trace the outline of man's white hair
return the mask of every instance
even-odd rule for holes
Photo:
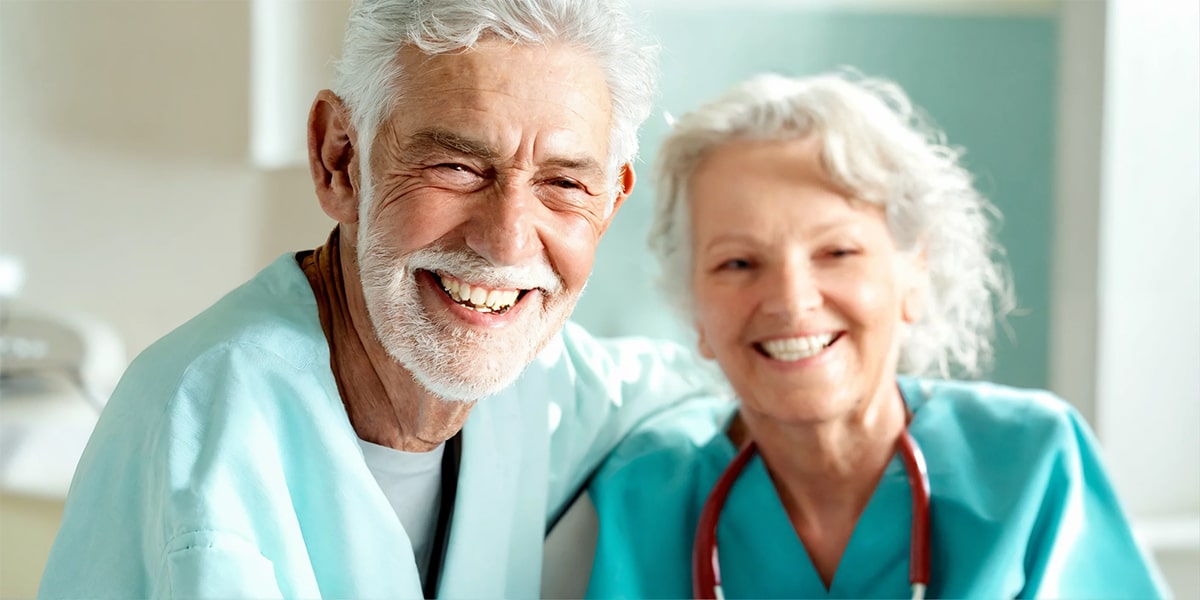
[[[398,58],[401,47],[412,46],[429,55],[472,49],[482,39],[500,39],[516,44],[561,44],[579,48],[596,58],[606,77],[612,108],[608,163],[613,188],[606,215],[622,186],[616,184],[620,166],[635,159],[638,147],[637,130],[649,113],[656,89],[657,47],[642,39],[622,0],[356,0],[349,15],[341,59],[337,62],[334,91],[349,108],[352,123],[359,136],[360,174],[368,180],[370,148],[378,129],[404,95],[405,79]],[[366,217],[368,207],[360,207],[360,215]]]
[[[901,250],[924,252],[930,275],[923,318],[903,331],[899,371],[911,374],[976,375],[991,364],[996,315],[1009,313],[1014,303],[1010,276],[1001,259],[1003,251],[994,241],[992,219],[1000,216],[994,206],[974,189],[970,173],[957,163],[962,151],[946,146],[943,133],[923,122],[900,87],[889,81],[846,74],[832,74],[798,79],[769,74],[756,76],[679,120],[659,150],[656,213],[649,240],[662,268],[661,285],[686,319],[692,319],[690,221],[687,184],[698,165],[712,148],[737,139],[775,140],[819,136],[822,141],[822,161],[833,180],[860,200],[884,207],[891,235]]]

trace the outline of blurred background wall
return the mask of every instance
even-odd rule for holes
[[[975,0],[733,1],[642,0],[634,3],[662,44],[662,94],[644,133],[638,187],[600,246],[595,273],[574,317],[599,335],[646,334],[691,340],[654,289],[652,261],[644,249],[651,211],[655,149],[666,129],[663,110],[679,115],[755,71],[802,75],[845,66],[896,80],[965,153],[965,163],[1005,216],[1000,234],[1012,265],[1020,307],[999,339],[994,381],[1052,389],[1076,404],[1098,431],[1122,495],[1180,597],[1200,597],[1200,371],[1200,20],[1194,0]],[[284,253],[321,244],[333,224],[319,210],[302,163],[304,113],[315,91],[328,81],[347,5],[344,0],[0,0],[0,254],[18,257],[26,274],[17,301],[53,313],[84,313],[113,326],[131,357]],[[10,490],[0,493],[0,597],[32,596],[62,508],[60,492],[33,494]]]

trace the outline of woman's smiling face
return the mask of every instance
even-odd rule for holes
[[[693,305],[701,353],[717,361],[739,395],[744,409],[787,423],[813,423],[835,419],[865,406],[867,401],[894,388],[901,326],[914,320],[920,307],[922,263],[917,255],[896,249],[882,208],[851,199],[830,180],[820,160],[821,141],[815,136],[780,140],[738,140],[718,146],[707,155],[688,181],[691,220]]]

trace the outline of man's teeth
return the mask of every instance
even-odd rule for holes
[[[771,358],[782,361],[795,361],[814,356],[819,353],[830,344],[834,337],[831,333],[817,335],[770,340],[762,343],[761,347]]]
[[[459,304],[477,311],[486,313],[493,312],[501,312],[511,307],[517,300],[521,290],[489,290],[485,288],[472,286],[464,282],[448,277],[438,277],[444,290]]]

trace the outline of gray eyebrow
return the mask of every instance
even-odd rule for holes
[[[419,131],[411,136],[404,146],[405,154],[423,154],[438,149],[445,150],[489,160],[493,160],[497,154],[492,148],[485,143],[465,137],[451,131],[439,128],[432,128]]]
[[[557,157],[546,160],[546,164],[562,168],[567,170],[582,171],[593,177],[602,180],[604,179],[604,170],[597,161],[589,157],[576,158],[566,157]]]
[[[495,160],[499,153],[486,143],[467,137],[446,129],[434,127],[421,130],[412,135],[404,146],[404,153],[410,155],[428,154],[436,150],[442,150],[491,161]],[[544,164],[569,170],[580,171],[598,179],[605,179],[604,170],[598,162],[590,157],[559,156],[547,159]]]

